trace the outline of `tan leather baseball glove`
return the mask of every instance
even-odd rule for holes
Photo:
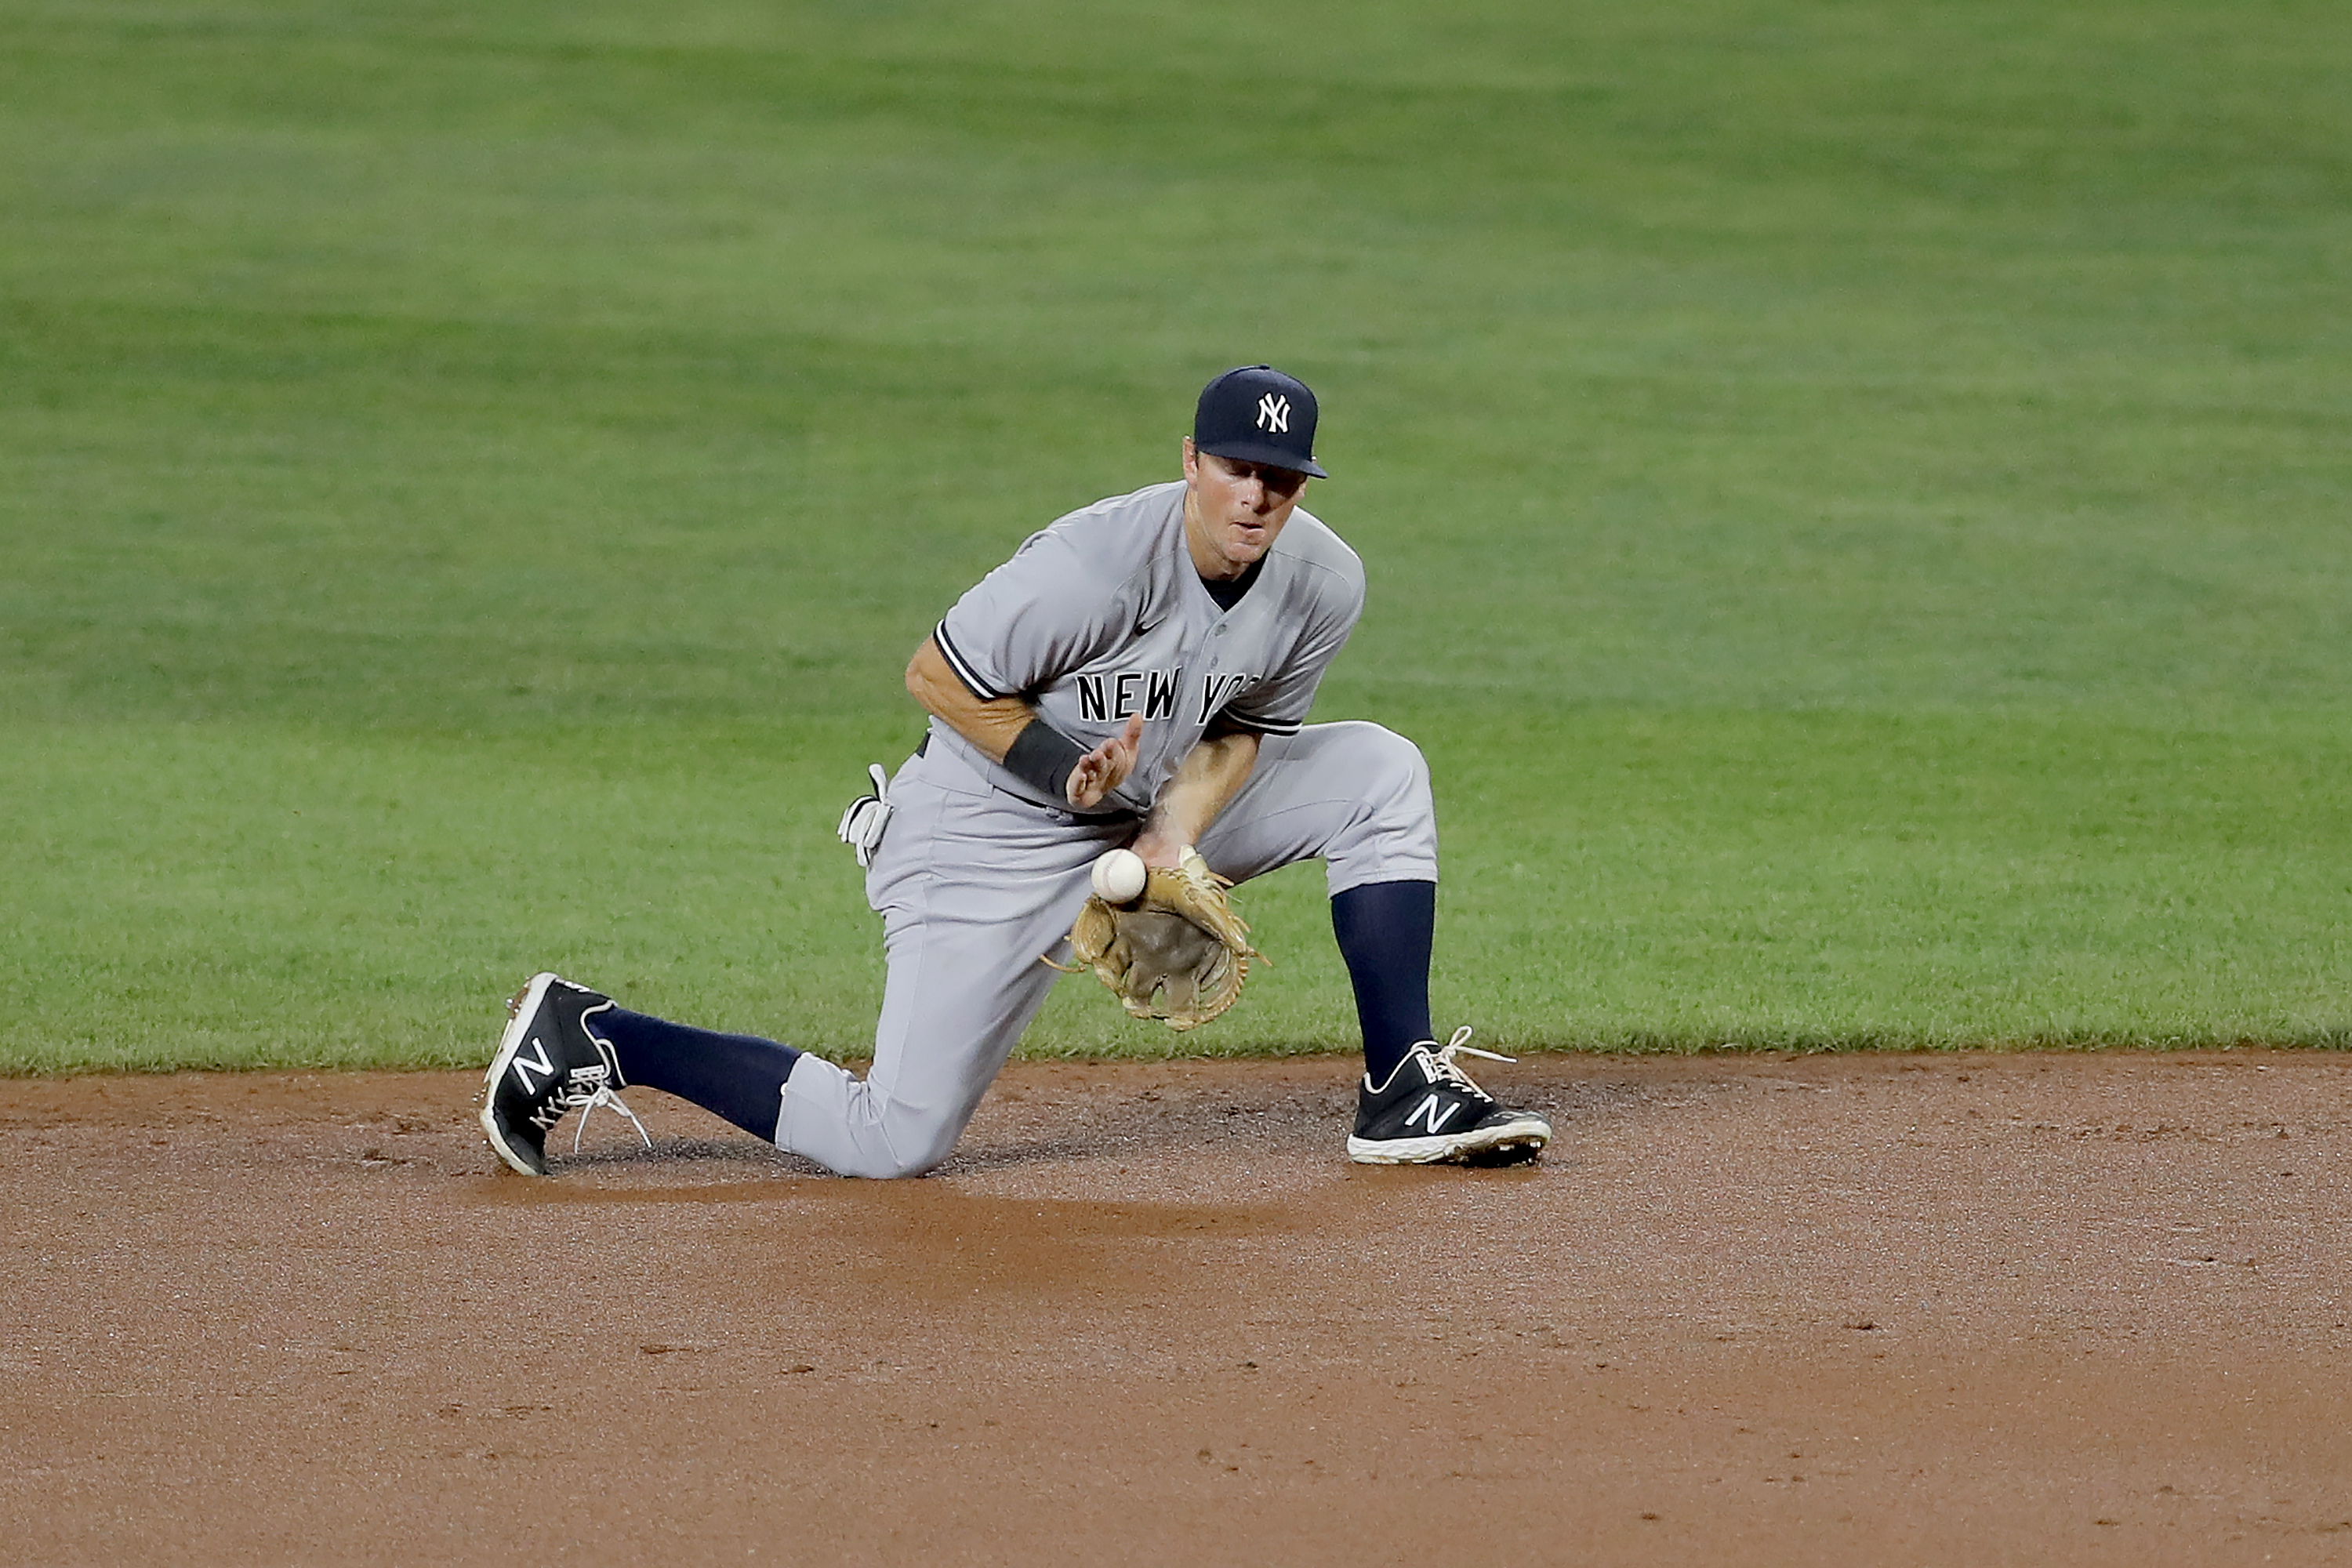
[[[1089,967],[1134,1017],[1158,1019],[1178,1032],[1218,1017],[1239,997],[1252,960],[1265,957],[1250,945],[1248,928],[1227,898],[1230,881],[1213,873],[1197,852],[1187,846],[1177,868],[1150,868],[1143,891],[1133,900],[1118,906],[1091,895],[1076,919],[1068,939],[1078,963],[1064,972]]]

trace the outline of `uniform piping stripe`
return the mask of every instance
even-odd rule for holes
[[[934,629],[934,638],[953,672],[977,696],[983,700],[996,700],[1005,695],[991,689],[956,648],[942,619]]]
[[[1228,727],[1245,730],[1271,736],[1286,736],[1297,734],[1303,727],[1303,722],[1261,721],[1228,712],[1219,714],[1219,721]]]

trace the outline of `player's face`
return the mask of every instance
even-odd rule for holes
[[[1269,551],[1304,491],[1308,477],[1297,471],[1196,451],[1189,437],[1183,444],[1183,467],[1187,486],[1185,525],[1193,563],[1204,577],[1225,579],[1237,577]]]

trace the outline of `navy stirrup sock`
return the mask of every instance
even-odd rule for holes
[[[780,1113],[782,1087],[802,1052],[765,1038],[703,1030],[624,1010],[617,1005],[590,1019],[589,1029],[613,1047],[625,1087],[649,1087],[684,1098],[764,1140],[774,1141]]]
[[[1375,1085],[1386,1082],[1415,1043],[1433,1039],[1428,979],[1433,939],[1436,883],[1412,880],[1368,884],[1344,891],[1330,900],[1335,937],[1350,975],[1360,1016],[1368,1075]]]

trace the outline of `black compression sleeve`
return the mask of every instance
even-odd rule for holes
[[[1040,720],[1033,720],[1013,742],[1003,762],[1007,770],[1055,802],[1066,803],[1068,779],[1087,749]]]

